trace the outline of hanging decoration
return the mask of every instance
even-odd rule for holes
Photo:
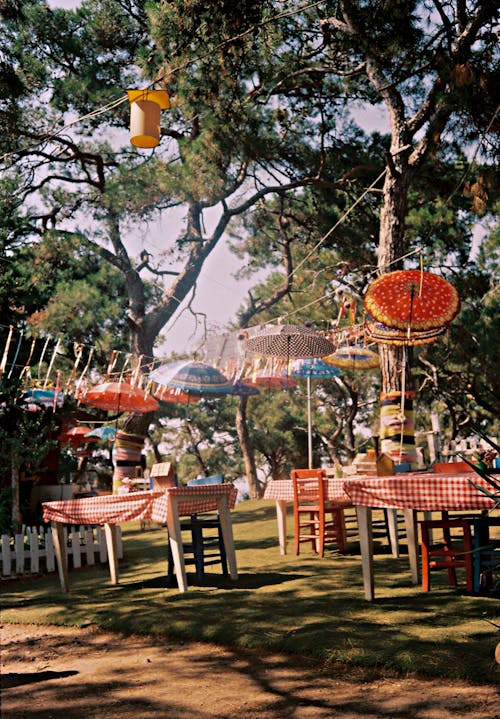
[[[170,101],[168,93],[164,90],[126,90],[130,104],[130,140],[131,144],[137,147],[145,149],[151,149],[157,146],[160,141],[160,110],[170,108]]]
[[[80,402],[95,408],[118,413],[122,412],[145,413],[157,410],[160,407],[158,401],[144,390],[139,387],[135,387],[126,382],[107,382],[88,389],[78,396]]]
[[[323,361],[327,364],[335,367],[352,370],[369,370],[379,368],[380,364],[380,359],[378,354],[369,348],[356,345],[349,345],[338,348],[333,354],[323,357]]]
[[[390,327],[408,331],[425,331],[444,327],[450,323],[460,310],[460,300],[457,290],[446,280],[438,275],[420,270],[400,270],[380,276],[370,284],[364,298],[365,309],[376,321]]]
[[[313,357],[323,357],[333,352],[334,346],[325,336],[317,332],[312,328],[305,325],[269,325],[246,340],[245,346],[248,351],[267,357],[281,358],[288,362],[289,360]]]

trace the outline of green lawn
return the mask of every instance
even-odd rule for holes
[[[364,599],[358,537],[351,535],[346,556],[327,549],[324,560],[313,556],[307,548],[297,558],[290,543],[288,556],[279,555],[275,510],[273,501],[255,500],[240,503],[232,513],[240,579],[236,583],[222,576],[216,567],[210,567],[203,586],[197,584],[193,573],[188,572],[189,592],[182,594],[166,584],[166,529],[156,526],[142,533],[137,522],[122,525],[125,558],[120,563],[120,585],[111,586],[107,564],[70,572],[70,594],[61,593],[57,574],[2,583],[2,622],[75,625],[90,622],[116,632],[207,641],[225,645],[267,649],[318,657],[331,662],[344,662],[366,666],[384,666],[399,671],[491,682],[500,677],[493,653],[500,636],[499,597],[466,596],[461,585],[457,591],[448,586],[446,571],[433,573],[433,590],[427,594],[411,584],[404,540],[400,560],[391,557],[381,525],[375,536],[375,566],[376,600],[370,604]]]

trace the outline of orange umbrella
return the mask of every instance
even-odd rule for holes
[[[426,330],[435,329],[445,326],[457,315],[460,308],[460,299],[456,288],[439,275],[419,270],[400,270],[382,275],[370,284],[365,295],[364,302],[365,309],[375,320],[393,328],[404,330]]]
[[[254,387],[274,390],[295,388],[298,384],[298,380],[288,375],[284,372],[281,374],[275,374],[263,371],[256,375],[252,375],[242,378],[241,383],[250,387]]]
[[[82,403],[103,410],[118,412],[122,412],[145,413],[156,410],[160,406],[156,399],[143,389],[133,386],[126,382],[106,382],[85,391],[79,398]]]
[[[157,390],[154,392],[154,396],[161,401],[166,402],[182,404],[190,404],[198,402],[201,400],[201,396],[180,391],[171,388],[167,386],[163,386],[159,385]]]
[[[63,444],[68,444],[74,448],[79,447],[83,444],[97,442],[99,438],[90,437],[86,437],[90,431],[88,427],[80,426],[70,428],[58,436],[58,440]]]

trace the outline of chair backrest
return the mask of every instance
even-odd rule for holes
[[[177,486],[177,477],[174,465],[170,462],[155,463],[151,468],[150,474],[150,478],[153,484],[153,488],[160,488]]]
[[[326,479],[326,474],[324,469],[292,469],[291,473],[294,495],[294,505],[314,503],[324,505],[325,490],[324,486]]]
[[[433,466],[433,473],[446,474],[454,474],[469,473],[473,473],[474,471],[467,463],[462,461],[457,462],[439,463],[435,463]]]
[[[209,485],[216,484],[220,484],[224,483],[224,474],[216,474],[210,476],[193,479],[187,482],[187,486]]]

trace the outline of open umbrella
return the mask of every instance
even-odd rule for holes
[[[64,394],[53,390],[36,388],[34,389],[30,389],[23,393],[21,402],[23,407],[32,411],[61,407],[64,401]]]
[[[114,440],[116,435],[117,431],[116,427],[112,426],[102,426],[94,429],[87,433],[84,437],[91,438],[103,439],[109,441]]]
[[[75,426],[65,431],[59,435],[58,440],[63,444],[69,444],[71,448],[76,448],[88,443],[97,442],[99,438],[93,437],[87,437],[89,431],[89,427],[79,426]]]
[[[159,409],[159,403],[143,389],[133,386],[126,382],[107,382],[98,385],[85,391],[78,399],[85,404],[103,410],[118,412],[145,413]]]
[[[184,404],[190,404],[201,400],[201,396],[180,391],[181,390],[172,389],[167,386],[158,386],[154,393],[154,395],[158,400],[169,403]]]
[[[347,345],[349,346],[339,347],[334,353],[322,358],[326,364],[341,368],[353,370],[368,370],[380,367],[380,359],[378,354],[368,348],[355,345]]]
[[[419,270],[400,270],[380,276],[369,285],[364,300],[365,309],[375,320],[388,326],[405,330],[428,330],[446,326],[457,314],[460,308],[460,299],[456,288],[439,275]]]
[[[381,322],[367,320],[365,323],[365,334],[367,338],[380,344],[386,344],[396,346],[409,346],[429,344],[435,342],[443,333],[447,327],[441,327],[436,329],[424,330],[402,330],[397,328],[389,327]]]
[[[334,346],[327,338],[306,325],[269,325],[246,340],[245,347],[249,351],[262,356],[280,358],[286,360],[315,357],[323,357],[333,352]]]
[[[220,370],[206,363],[195,361],[180,361],[166,364],[152,371],[149,376],[153,381],[172,390],[176,390],[191,395],[232,395],[233,384]]]
[[[246,385],[253,387],[271,390],[290,389],[295,388],[299,382],[296,379],[289,376],[285,369],[277,371],[272,369],[262,369],[250,375],[243,377],[241,381]]]
[[[290,374],[293,377],[305,377],[307,381],[307,406],[308,428],[308,464],[309,468],[313,468],[312,443],[312,427],[311,404],[311,379],[321,379],[334,377],[340,374],[339,369],[326,363],[321,358],[307,358],[303,359],[295,360],[291,363]]]

